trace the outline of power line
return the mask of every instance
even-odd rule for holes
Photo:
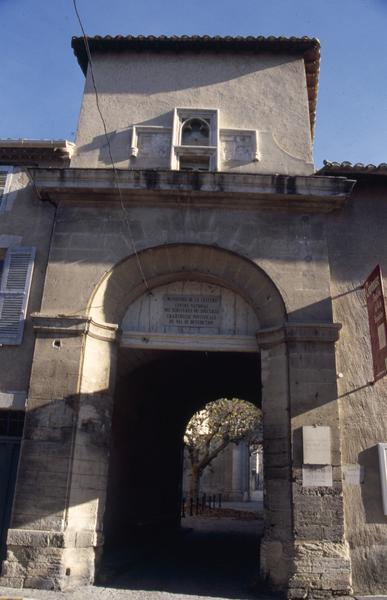
[[[76,0],[72,0],[76,16],[81,30],[87,56],[88,57],[90,73],[96,101],[96,106],[102,123],[107,144],[109,157],[113,172],[114,183],[118,191],[121,207],[128,230],[132,247],[134,253],[141,278],[148,292],[151,292],[138,254],[131,226],[127,214],[123,200],[121,188],[119,184],[117,169],[112,154],[110,141],[105,120],[100,107],[99,96],[94,75],[93,64],[88,40],[77,6]]]

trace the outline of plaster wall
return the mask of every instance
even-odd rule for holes
[[[102,113],[105,118],[114,160],[118,168],[144,168],[140,162],[129,158],[129,149],[131,145],[130,128],[135,125],[172,127],[174,107],[212,108],[220,111],[220,128],[245,128],[269,133],[261,139],[262,161],[251,162],[240,168],[245,171],[298,174],[310,174],[313,170],[309,115],[304,62],[302,58],[283,55],[279,57],[268,53],[237,55],[212,54],[138,53],[102,54],[96,53],[93,58],[94,72]],[[89,71],[87,77],[76,141],[77,150],[71,161],[71,167],[105,167],[111,164],[102,123],[96,107],[96,102]],[[167,168],[160,159],[154,168]]]
[[[27,313],[39,311],[40,307],[55,209],[53,206],[38,199],[26,173],[23,168],[15,168],[11,185],[12,203],[8,210],[0,212],[0,248],[7,248],[13,246],[32,246],[36,248],[36,257]],[[23,341],[21,345],[0,347],[0,392],[20,391],[26,395],[29,382],[35,337],[33,331],[31,322],[28,317],[25,324]]]
[[[383,594],[387,588],[387,516],[383,515],[377,448],[377,443],[387,441],[387,383],[385,378],[372,385],[373,378],[368,323],[364,291],[360,287],[378,262],[381,266],[383,274],[387,275],[387,247],[386,243],[387,199],[385,180],[367,177],[357,183],[352,197],[343,210],[330,216],[328,231],[329,257],[331,274],[331,287],[335,320],[343,324],[341,335],[337,347],[337,370],[343,375],[338,381],[340,410],[342,457],[344,476],[344,500],[347,538],[350,546],[353,572],[353,585],[356,593]]]

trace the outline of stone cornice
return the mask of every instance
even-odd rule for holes
[[[118,337],[119,325],[109,323],[99,323],[85,315],[48,315],[34,312],[31,316],[35,333],[51,335],[79,336],[87,334],[94,338],[106,341],[116,341]],[[259,348],[268,348],[286,342],[301,342],[334,343],[339,339],[339,332],[342,326],[340,323],[285,323],[282,327],[259,330],[256,335]],[[180,337],[186,343],[186,338],[192,342],[196,337],[208,341],[206,337],[217,340],[227,339],[231,345],[235,342],[240,344],[243,339],[245,349],[254,349],[255,345],[252,339],[245,336],[193,336],[171,336],[175,339]],[[153,337],[149,333],[145,334],[140,332],[124,332],[121,336],[120,342],[122,346],[131,345],[130,341],[136,342],[141,338],[144,342],[144,347],[149,347],[149,337]],[[163,334],[156,335],[158,342],[158,347],[164,347],[163,342],[168,341],[170,336]],[[144,336],[149,336],[146,340]]]
[[[145,205],[170,206],[181,205],[242,208],[292,209],[306,211],[328,212],[341,207],[350,195],[355,182],[343,177],[294,176],[217,172],[202,173],[165,170],[118,170],[116,180],[112,169],[58,169],[30,168],[29,172],[42,199],[58,202],[80,202],[119,201],[121,197],[128,205]]]
[[[120,346],[126,348],[148,349],[159,350],[171,350],[190,351],[194,350],[209,351],[254,352],[258,350],[257,342],[254,336],[226,335],[218,334],[213,335],[193,334],[173,334],[153,332],[127,331],[123,331],[120,340]]]
[[[342,326],[340,323],[286,323],[286,325],[276,328],[260,330],[256,333],[259,347],[264,349],[272,347],[285,342],[303,342],[326,343],[335,343],[339,338],[339,333]]]
[[[107,323],[99,323],[95,321],[90,317],[83,315],[47,315],[40,313],[33,313],[31,317],[33,325],[34,331],[39,334],[45,334],[49,336],[61,335],[62,336],[79,336],[87,334],[94,338],[106,341],[116,341],[118,325]]]

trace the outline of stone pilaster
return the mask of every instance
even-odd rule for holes
[[[341,471],[338,404],[337,399],[335,353],[334,343],[338,338],[340,324],[288,323],[283,328],[258,332],[258,341],[262,349],[263,394],[266,494],[267,513],[265,519],[265,534],[262,546],[262,573],[277,585],[276,561],[283,565],[284,580],[287,566],[287,585],[289,598],[331,598],[335,596],[345,596],[351,594],[351,568],[348,547],[345,539]],[[303,478],[303,468],[302,428],[306,425],[330,427],[332,450],[331,455],[332,485],[316,486],[307,486]],[[274,439],[272,429],[284,431],[282,438]],[[281,479],[274,479],[273,473],[280,474],[282,469]],[[287,532],[287,544],[283,537]],[[278,356],[282,356],[281,367]],[[279,404],[282,395],[285,399]]]
[[[290,428],[289,413],[288,358],[283,328],[258,331],[257,338],[261,353],[262,387],[264,483],[264,535],[261,545],[260,559],[261,575],[274,589],[287,589],[292,567],[293,548],[291,485],[291,459],[289,437]]]
[[[64,589],[93,581],[96,557],[102,540],[100,523],[102,516],[107,478],[108,445],[111,417],[111,368],[116,326],[96,325],[89,317],[75,317],[34,315],[33,320],[37,338],[35,349],[27,408],[25,433],[23,441],[11,526],[7,540],[7,559],[3,565],[1,584],[12,587],[30,587],[50,589]],[[94,363],[95,376],[93,381],[91,364],[98,353],[109,357],[109,364]],[[84,373],[88,368],[87,383]]]

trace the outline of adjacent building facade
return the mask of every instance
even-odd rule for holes
[[[293,598],[324,598],[386,592],[387,518],[382,504],[383,474],[377,452],[387,441],[386,379],[373,380],[363,282],[378,262],[387,273],[385,165],[374,167],[330,164],[315,174],[312,149],[319,62],[319,41],[307,38],[129,38],[88,38],[98,96],[96,97],[83,39],[73,38],[73,48],[87,79],[75,147],[65,142],[0,142],[0,164],[16,167],[11,179],[3,177],[4,190],[0,213],[1,306],[0,319],[0,412],[26,410],[12,515],[5,511],[3,531],[10,519],[2,578],[3,585],[63,589],[94,581],[104,545],[136,539],[144,532],[178,525],[181,482],[183,429],[193,413],[218,397],[240,397],[262,406],[264,424],[265,530],[260,552],[261,577]],[[151,481],[148,476],[156,455],[169,467],[154,469]]]

